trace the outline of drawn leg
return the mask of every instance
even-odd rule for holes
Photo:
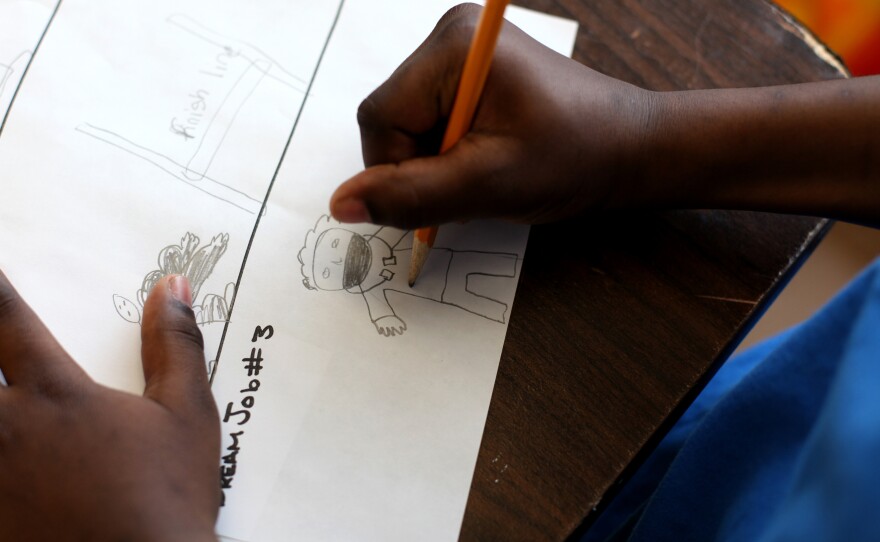
[[[493,288],[491,283],[483,285],[482,291],[477,291],[474,279],[478,277],[486,277],[500,279],[511,279],[515,277],[518,255],[514,254],[467,251],[455,251],[448,269],[446,284],[442,298],[443,303],[450,304],[487,319],[502,323],[506,322],[508,304],[493,297]]]

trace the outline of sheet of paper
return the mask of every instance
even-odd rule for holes
[[[352,111],[427,35],[451,2],[420,2],[417,15],[409,2],[346,2],[333,30],[306,105],[252,247],[215,386],[224,422],[225,448],[237,448],[234,479],[230,481],[219,532],[244,540],[282,540],[294,533],[308,540],[455,540],[458,535],[513,300],[516,281],[527,238],[528,229],[490,223],[443,228],[425,274],[411,291],[405,282],[411,239],[396,231],[367,226],[341,226],[321,215],[337,182],[362,167],[359,135]],[[574,26],[514,10],[509,14],[534,35],[569,55],[573,46]],[[342,268],[354,260],[345,256],[361,244],[369,259],[361,287],[343,289]],[[309,374],[292,365],[285,352],[313,352]],[[259,376],[250,374],[253,347],[262,348],[263,369]],[[273,325],[274,338],[252,343],[255,327]],[[246,288],[248,284],[274,284],[272,299]],[[384,326],[406,327],[403,335],[387,337],[377,331]],[[276,394],[284,395],[285,410],[267,409],[263,401],[277,401]],[[251,419],[244,426],[241,412],[252,397]],[[267,456],[268,441],[288,451]],[[315,388],[302,393],[304,375]],[[260,390],[249,392],[254,379],[260,381]],[[253,475],[239,487],[239,477]],[[261,503],[250,510],[246,502]]]
[[[356,107],[427,35],[453,0],[340,0],[335,2],[198,0],[125,3],[108,0],[63,0],[21,87],[0,142],[5,192],[0,202],[0,265],[69,351],[98,381],[139,394],[143,385],[139,360],[139,323],[145,292],[163,273],[186,273],[194,283],[195,309],[207,342],[207,361],[223,423],[224,449],[220,467],[226,501],[217,532],[236,540],[368,540],[455,539],[458,534],[527,239],[527,228],[487,222],[445,227],[416,289],[405,284],[412,235],[387,228],[339,225],[326,217],[327,200],[337,184],[362,168]],[[572,51],[576,27],[572,22],[511,8],[508,18],[564,55]]]
[[[183,271],[192,279],[198,315],[205,335],[209,363],[215,360],[247,248],[267,190],[275,174],[338,7],[324,2],[269,2],[245,8],[235,0],[159,0],[147,3],[117,2],[109,0],[63,0],[22,85],[0,141],[0,162],[3,166],[4,192],[0,207],[4,227],[0,231],[0,265],[73,356],[100,382],[137,393],[144,386],[139,365],[139,323],[145,291],[163,274]]]
[[[12,101],[22,77],[45,30],[57,4],[57,0],[2,0],[0,4],[0,128],[2,128],[9,105]]]

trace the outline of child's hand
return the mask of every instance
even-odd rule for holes
[[[524,222],[542,222],[564,218],[587,208],[610,205],[634,191],[630,182],[638,173],[635,159],[651,115],[652,93],[602,75],[548,49],[512,25],[507,23],[500,37],[493,64],[471,132],[445,155],[436,158],[479,11],[477,6],[466,4],[447,13],[423,45],[380,87],[363,102],[358,113],[366,170],[340,186],[331,199],[331,213],[342,222],[366,221],[406,228],[474,218],[501,217]]]
[[[0,388],[0,540],[215,540],[213,530],[220,500],[218,469],[220,443],[219,420],[207,379],[201,336],[189,307],[189,289],[183,278],[160,280],[146,302],[142,332],[142,353],[146,387],[143,397],[115,391],[94,383],[57,343],[0,272],[0,366],[10,385]]]

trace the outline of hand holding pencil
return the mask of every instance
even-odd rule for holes
[[[439,154],[442,138],[447,132],[463,69],[482,9],[470,4],[451,9],[420,48],[363,102],[358,112],[366,169],[342,184],[330,199],[331,214],[342,222],[367,222],[409,229],[471,219],[500,218],[523,223],[542,223],[566,218],[588,209],[643,195],[629,183],[641,145],[635,136],[651,111],[650,92],[603,75],[545,47],[510,23],[503,23],[490,71],[469,130],[447,151]]]
[[[490,69],[496,44],[504,19],[504,12],[510,0],[487,0],[478,22],[464,67],[452,111],[440,149],[441,154],[450,150],[469,130]],[[410,286],[414,285],[426,261],[438,233],[437,226],[416,229],[414,237],[411,263],[408,280]]]

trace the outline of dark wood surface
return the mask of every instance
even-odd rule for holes
[[[825,231],[826,222],[813,218],[737,212],[681,211],[649,214],[593,217],[574,223],[533,228],[461,533],[462,540],[561,540],[581,534],[602,506],[694,397]],[[655,90],[758,86],[844,77],[840,64],[783,12],[762,0],[519,0],[516,4],[580,21],[574,58],[604,73]]]

